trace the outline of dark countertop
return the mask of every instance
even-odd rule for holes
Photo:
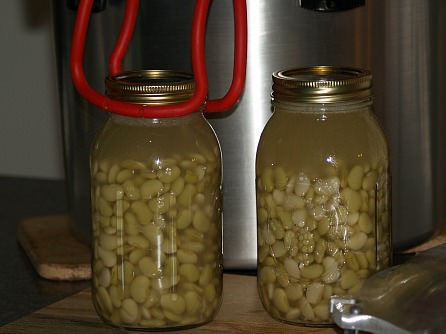
[[[50,281],[39,277],[17,240],[16,226],[20,220],[32,217],[47,215],[62,214],[67,212],[67,205],[64,181],[4,177],[0,177],[0,223],[3,228],[0,234],[0,251],[2,255],[0,277],[0,326],[26,315],[47,305],[89,287],[89,281],[71,282]]]

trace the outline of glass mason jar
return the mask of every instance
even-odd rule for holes
[[[93,231],[92,290],[94,305],[99,316],[107,323],[122,328],[144,330],[159,330],[198,326],[211,320],[220,308],[222,291],[222,192],[221,157],[220,146],[213,130],[200,110],[185,116],[161,118],[136,118],[112,114],[93,144],[91,156],[92,212]],[[184,101],[192,96],[194,89],[193,77],[187,73],[168,71],[142,71],[125,73],[106,80],[108,95],[115,99],[142,104],[166,104]]]
[[[351,295],[358,291],[365,279],[377,271],[391,265],[391,225],[389,154],[385,137],[372,111],[371,74],[365,70],[319,66],[315,67],[281,71],[273,73],[273,87],[272,100],[274,112],[260,137],[256,160],[256,183],[258,246],[258,287],[261,300],[265,308],[273,318],[288,323],[309,326],[322,326],[333,325],[328,308],[331,295]]]

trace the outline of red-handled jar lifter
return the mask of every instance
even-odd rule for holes
[[[176,117],[189,114],[198,109],[206,100],[208,93],[208,80],[205,62],[205,42],[206,22],[209,8],[210,0],[197,0],[195,4],[192,28],[192,46],[191,50],[192,68],[196,84],[196,88],[194,94],[188,101],[168,106],[150,106],[128,103],[112,99],[95,91],[87,82],[83,67],[83,58],[85,43],[93,0],[81,0],[79,6],[74,28],[71,51],[70,66],[73,82],[79,93],[89,102],[102,109],[110,112],[133,117],[155,118]],[[238,101],[244,86],[246,72],[247,40],[247,13],[245,0],[233,0],[234,16],[234,54],[233,77],[231,85],[224,97],[214,100],[207,100],[204,112],[220,112],[228,109]],[[113,76],[122,72],[122,63],[130,43],[135,26],[139,5],[139,0],[127,0],[125,14],[119,35],[109,60],[109,75]]]

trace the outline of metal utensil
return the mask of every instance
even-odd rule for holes
[[[360,331],[383,334],[418,334],[427,333],[431,334],[444,333],[446,306],[446,244],[444,244],[417,254],[404,263],[379,272],[367,280],[357,295],[349,297],[332,297],[330,308],[333,319],[338,326],[345,330],[346,334],[356,334]]]

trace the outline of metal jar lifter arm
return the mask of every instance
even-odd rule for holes
[[[360,331],[366,331],[371,333],[390,334],[415,334],[397,326],[390,322],[370,314],[364,313],[361,307],[361,302],[351,297],[341,297],[333,296],[330,301],[330,310],[333,320],[340,328],[344,329],[344,334],[359,334]],[[416,334],[426,334],[424,331]]]
[[[107,111],[133,117],[160,118],[181,116],[186,115],[196,110],[205,102],[208,92],[208,81],[205,63],[205,33],[207,16],[210,0],[197,0],[195,4],[192,31],[192,67],[196,83],[196,90],[190,100],[173,105],[165,106],[148,106],[128,103],[111,99],[95,91],[87,82],[83,67],[83,58],[85,43],[93,0],[81,0],[79,6],[74,29],[70,59],[70,68],[73,82],[80,95],[96,106]],[[207,101],[205,112],[218,112],[226,110],[235,104],[241,95],[244,85],[246,73],[247,43],[247,13],[245,0],[233,0],[235,33],[233,76],[231,85],[225,96],[220,99]],[[124,19],[121,28],[120,34],[111,55],[109,62],[109,70],[111,76],[122,71],[122,63],[131,40],[136,22],[139,4],[139,0],[127,0]]]
[[[385,334],[445,334],[445,325],[444,316],[446,312],[446,244],[444,243],[430,249],[413,254],[404,263],[379,271],[365,280],[361,288],[352,296],[332,296],[330,302],[330,311],[334,322],[343,329],[345,334],[357,334],[363,331],[368,333]]]

